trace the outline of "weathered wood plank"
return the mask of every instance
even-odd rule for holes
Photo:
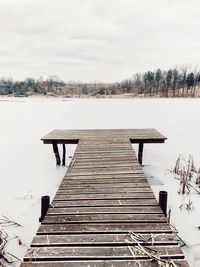
[[[21,267],[137,267],[139,263],[139,267],[158,267],[158,263],[155,261],[145,260],[136,260],[132,259],[130,260],[106,260],[100,261],[102,260],[78,261],[64,261],[60,262],[60,261],[55,262],[57,261],[48,262],[50,261],[44,262],[30,262],[22,263]],[[189,267],[188,263],[186,261],[182,260],[175,260],[173,261],[176,267]]]
[[[62,182],[59,188],[60,189],[71,189],[69,190],[77,189],[81,189],[85,190],[89,189],[93,190],[101,188],[101,189],[116,188],[141,188],[150,187],[146,180],[145,181],[138,183],[130,183],[132,182],[127,183],[123,183],[123,181],[120,183],[114,182],[113,184],[112,180],[110,183],[103,182],[105,183],[91,183],[90,184],[91,180],[86,181],[88,182],[83,181],[79,181],[78,183],[75,181],[66,182]]]
[[[97,178],[98,180],[107,179],[121,179],[125,181],[134,182],[139,180],[137,179],[142,179],[147,181],[145,177],[143,172],[140,169],[138,172],[138,170],[133,173],[110,173],[112,174],[106,173],[102,173],[104,174],[98,173],[100,174],[94,173],[87,173],[75,174],[67,172],[67,173],[65,176],[63,181],[67,180],[67,181],[75,179],[75,180],[84,179],[93,179]]]
[[[131,143],[130,145],[125,144],[127,145],[121,146],[116,146],[118,145],[110,146],[109,145],[105,146],[99,145],[101,146],[94,145],[90,147],[81,146],[81,145],[77,147],[76,152],[77,154],[86,153],[84,152],[91,153],[89,152],[93,153],[97,152],[98,153],[109,152],[114,153],[127,152],[134,153],[132,149]]]
[[[94,188],[78,188],[69,189],[61,187],[57,190],[57,194],[61,195],[64,194],[74,195],[75,194],[101,194],[99,193],[105,194],[109,194],[120,193],[118,194],[125,193],[142,193],[146,192],[148,193],[152,192],[150,186],[146,185],[146,187],[141,187],[127,188],[118,188],[120,187],[114,188]]]
[[[137,163],[138,165],[138,163],[137,159],[125,158],[117,157],[119,158],[112,158],[112,157],[104,159],[100,158],[92,158],[94,157],[88,158],[80,158],[76,157],[75,160],[75,164],[85,165],[102,164],[124,164],[131,163],[129,164],[135,163],[133,164]]]
[[[70,214],[92,214],[96,213],[105,214],[103,213],[110,214],[126,214],[124,213],[131,214],[163,214],[163,213],[159,206],[137,206],[129,207],[125,206],[119,207],[121,206],[114,207],[110,207],[106,206],[106,207],[75,207],[62,208],[50,207],[48,210],[47,215]]]
[[[114,179],[101,179],[103,180],[95,179],[81,179],[77,180],[77,181],[73,179],[71,180],[66,179],[61,183],[61,187],[69,187],[73,188],[73,187],[77,188],[82,187],[86,187],[90,185],[90,187],[96,187],[94,188],[102,187],[106,187],[106,188],[114,186],[113,187],[113,188],[116,187],[138,187],[136,186],[140,187],[140,185],[144,184],[144,187],[150,185],[143,179],[137,180],[135,184],[131,181],[125,180],[124,182],[122,179],[118,180]]]
[[[93,178],[97,177],[95,178],[105,178],[103,177],[110,178],[141,178],[139,177],[145,178],[144,174],[142,170],[142,169],[138,170],[133,171],[135,172],[128,173],[124,172],[126,173],[117,173],[119,172],[113,173],[96,173],[98,174],[92,173],[89,174],[85,173],[80,175],[76,175],[77,176],[88,176],[88,177],[92,176]],[[75,176],[75,175],[70,173],[68,171],[65,175],[65,177],[70,177],[68,178]]]
[[[102,144],[98,144],[98,143],[92,146],[88,147],[79,145],[78,146],[76,150],[76,153],[79,154],[86,152],[88,153],[90,152],[92,153],[97,152],[97,155],[100,151],[101,153],[103,152],[120,153],[120,152],[124,153],[125,152],[129,152],[130,154],[134,154],[134,151],[132,149],[132,145],[119,145],[121,146],[115,145],[108,145],[102,146]]]
[[[121,170],[126,169],[124,170],[135,169],[141,169],[141,168],[138,163],[132,163],[126,164],[128,163],[123,164],[119,163],[118,164],[114,164],[111,163],[103,165],[104,164],[88,164],[88,166],[83,166],[85,165],[79,166],[80,165],[75,163],[77,162],[75,160],[73,164],[73,169],[77,168],[78,169],[87,169],[91,168],[95,170],[95,169],[104,168],[108,168],[112,169],[115,168],[116,170],[116,165],[117,165],[117,170]]]
[[[129,244],[132,245],[137,245],[138,243],[145,246],[152,245],[152,241],[155,246],[174,245],[178,245],[178,240],[175,235],[171,234],[155,234],[157,235],[144,234],[138,235],[137,239],[136,237],[137,243],[132,239],[129,234],[87,234],[80,234],[74,235],[75,234],[65,235],[41,235],[35,236],[31,244],[31,247],[42,246],[69,246],[92,245],[116,245],[120,246]]]
[[[68,173],[67,177],[80,176],[98,175],[115,175],[116,173],[116,168],[114,168],[111,170],[103,169],[103,168],[101,169],[92,171],[83,171],[85,170],[79,171],[75,170],[74,173],[72,170],[74,169],[70,169]],[[137,168],[130,168],[129,170],[123,169],[125,170],[119,169],[121,170],[117,170],[117,174],[122,174],[120,175],[128,174],[132,175],[133,174],[142,174],[142,171],[140,167],[135,167]]]
[[[73,169],[69,169],[69,174],[77,175],[88,174],[100,174],[109,173],[113,173],[116,169],[117,167],[117,172],[120,173],[131,173],[138,170],[141,172],[141,170],[139,166],[134,166],[124,167],[118,166],[120,167],[115,166],[95,167],[96,168],[91,167],[85,168],[86,167],[81,168],[73,166],[75,167]]]
[[[122,150],[118,149],[114,150],[115,149],[109,150],[111,149],[103,150],[98,150],[92,149],[94,150],[88,150],[86,149],[85,151],[81,150],[77,150],[76,152],[76,156],[82,155],[84,154],[88,154],[92,155],[95,154],[95,155],[97,154],[102,156],[103,157],[105,155],[114,155],[118,154],[122,156],[125,155],[130,155],[130,156],[134,155],[133,152],[133,150],[131,149]]]
[[[71,194],[56,194],[54,200],[67,200],[65,199],[72,200],[78,200],[76,199],[83,200],[91,200],[116,199],[118,200],[123,199],[150,199],[155,197],[153,193],[154,192],[139,192],[129,193],[125,192],[117,193],[110,193],[109,191],[109,193],[87,194],[75,194],[77,193]]]
[[[130,162],[122,163],[118,162],[114,163],[113,162],[109,162],[109,161],[105,163],[99,162],[101,163],[95,163],[91,164],[85,163],[87,164],[81,164],[80,162],[76,161],[75,161],[73,169],[90,169],[90,168],[94,169],[99,168],[111,168],[115,167],[115,168],[117,167],[122,168],[129,167],[125,169],[129,169],[131,167],[139,167],[139,164],[135,162],[136,163]]]
[[[144,184],[149,185],[147,181],[143,177],[139,178],[132,179],[128,178],[120,178],[122,179],[116,178],[110,178],[112,179],[107,178],[107,180],[104,176],[105,179],[97,178],[93,178],[92,180],[92,175],[90,178],[86,177],[86,179],[83,177],[78,177],[78,179],[75,179],[75,177],[69,178],[68,177],[64,178],[62,184],[61,182],[61,186],[75,186],[76,188],[80,185],[81,187],[81,185],[86,186],[84,185],[90,184],[91,186],[95,186],[95,188],[102,185],[102,187],[108,185],[108,186],[112,186],[112,184],[114,188],[115,185],[121,187],[126,184],[128,186],[137,187],[136,186],[138,184]],[[135,186],[133,185],[135,184]]]
[[[52,205],[54,207],[120,207],[127,206],[131,207],[140,206],[148,206],[146,207],[153,206],[157,206],[158,204],[155,198],[150,199],[146,198],[147,199],[143,198],[144,199],[116,199],[96,200],[81,200],[81,201],[77,199],[73,200],[53,200]]]
[[[106,162],[111,161],[117,162],[121,160],[121,162],[127,162],[127,161],[131,162],[138,163],[136,156],[137,155],[131,154],[133,155],[124,155],[124,158],[120,153],[112,155],[106,153],[102,155],[103,154],[96,153],[98,154],[92,154],[86,155],[74,154],[76,161],[84,162],[88,162],[89,160],[92,164],[93,161],[97,161],[97,162],[101,160],[106,163]],[[92,157],[93,156],[95,157]]]
[[[167,222],[166,217],[162,214],[110,214],[106,214],[102,213],[104,214],[86,214],[88,215],[83,214],[65,215],[61,214],[57,215],[47,215],[42,222],[42,224],[58,224],[63,223],[61,224],[68,223],[79,223],[77,222],[84,223],[110,223],[114,222],[123,223],[130,222],[135,223],[133,222],[142,223],[146,223],[163,222]]]
[[[90,259],[133,259],[133,254],[135,259],[149,259],[149,255],[144,254],[140,249],[130,245],[126,247],[124,246],[104,247],[100,246],[100,247],[95,246],[83,247],[41,247],[38,251],[37,247],[36,249],[30,248],[27,252],[24,259],[25,261],[33,260],[31,261],[38,260],[58,260],[81,259],[85,259],[83,260]],[[157,256],[158,254],[160,258],[169,259],[167,258],[183,259],[184,257],[179,247],[174,246],[167,246],[163,247],[159,246],[150,246],[145,249],[149,252],[155,251],[154,255]]]
[[[129,222],[131,223],[121,223],[123,224],[115,223],[97,223],[83,224],[85,223],[79,224],[53,224],[41,225],[38,230],[37,234],[60,234],[81,233],[126,233],[130,232],[139,233],[171,233],[173,232],[170,226],[166,223],[133,223]]]
[[[66,177],[65,176],[62,182],[62,185],[68,185],[77,183],[77,185],[80,184],[89,184],[93,185],[100,184],[131,184],[131,185],[135,184],[144,183],[148,183],[146,179],[145,181],[145,178],[141,176],[142,177],[130,178],[124,178],[124,179],[121,177],[112,178],[106,176],[103,178],[99,177],[101,178],[85,175],[87,176],[77,176],[77,179],[76,176]],[[105,178],[107,177],[107,179]]]

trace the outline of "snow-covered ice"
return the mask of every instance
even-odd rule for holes
[[[4,215],[21,224],[21,227],[9,227],[7,230],[11,237],[16,234],[23,242],[19,247],[19,241],[15,238],[8,243],[7,251],[22,259],[39,225],[38,219],[40,215],[40,197],[47,194],[53,197],[59,184],[62,179],[67,167],[56,167],[51,145],[43,145],[40,139],[51,130],[56,129],[110,128],[155,128],[168,138],[165,144],[149,144],[144,146],[144,171],[157,198],[160,190],[168,190],[169,198],[168,207],[172,209],[171,221],[177,228],[180,236],[188,246],[183,248],[184,252],[192,267],[200,266],[200,231],[198,227],[200,223],[200,195],[193,192],[189,195],[183,196],[177,193],[179,186],[179,182],[175,180],[168,170],[174,167],[176,159],[180,153],[186,158],[192,153],[196,165],[200,167],[200,99],[93,99],[23,98],[9,98],[1,97],[0,102],[0,180],[1,184],[0,205],[0,215]],[[193,211],[178,208],[183,203],[187,203],[189,198],[193,201],[194,207]],[[71,145],[66,148],[68,156],[72,155],[75,146]],[[19,262],[12,265],[17,266]]]

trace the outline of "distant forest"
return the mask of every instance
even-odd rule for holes
[[[58,96],[63,96],[67,97],[76,96],[91,96],[102,97],[108,95],[124,95],[135,97],[139,96],[144,97],[193,97],[200,96],[200,72],[196,70],[192,71],[187,67],[183,67],[166,70],[158,69],[154,71],[149,71],[142,73],[135,73],[132,78],[121,81],[123,82],[113,83],[108,83],[94,82],[90,83],[76,82],[66,82],[62,81],[56,76],[51,76],[45,80],[41,79],[28,78],[23,81],[15,81],[12,79],[6,79],[2,78],[0,81],[0,95],[23,96],[37,95]]]

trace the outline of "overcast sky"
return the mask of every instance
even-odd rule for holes
[[[45,78],[51,75],[57,75],[65,81],[75,80],[90,81],[99,80],[107,82],[119,81],[131,77],[133,73],[160,68],[164,69],[184,64],[198,65],[200,61],[200,0],[194,0],[67,0],[0,0],[0,77],[6,77],[11,76],[15,79],[23,79],[27,77],[37,77],[41,76]]]

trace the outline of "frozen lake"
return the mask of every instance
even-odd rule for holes
[[[192,153],[196,166],[200,167],[200,99],[87,99],[7,98],[1,97],[0,102],[0,175],[1,186],[0,203],[0,216],[6,216],[23,226],[19,227],[7,226],[7,231],[11,237],[18,236],[8,242],[7,250],[19,258],[22,258],[33,237],[39,224],[38,219],[40,215],[40,197],[47,194],[53,196],[65,172],[68,167],[56,167],[51,145],[43,145],[40,139],[52,129],[116,128],[155,128],[168,138],[166,144],[152,144],[144,146],[144,170],[157,198],[159,190],[167,190],[169,195],[169,206],[172,210],[171,221],[177,228],[180,236],[188,246],[183,248],[186,255],[192,267],[200,266],[200,231],[198,227],[200,223],[200,195],[192,191],[189,195],[183,196],[178,194],[179,184],[167,170],[174,167],[176,159],[180,153],[186,158]],[[193,202],[194,210],[188,211],[178,207],[183,203],[187,202],[190,198]],[[67,153],[68,157],[73,154],[75,146],[67,146]],[[23,242],[20,246],[18,237]],[[12,266],[19,266],[18,262]]]

